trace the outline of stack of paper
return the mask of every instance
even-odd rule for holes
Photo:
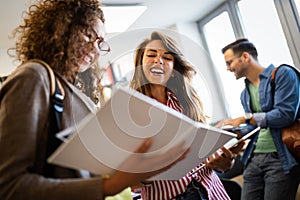
[[[48,158],[48,162],[67,167],[77,169],[84,169],[97,174],[112,174],[137,149],[146,138],[153,137],[153,144],[148,152],[141,156],[152,157],[159,156],[184,140],[186,147],[190,147],[190,151],[185,159],[179,162],[167,171],[156,176],[152,179],[165,179],[172,180],[179,179],[235,136],[235,134],[194,121],[182,114],[134,90],[126,88],[120,88],[114,94],[110,100],[95,114],[91,114],[74,127],[62,131],[59,135],[73,134]],[[141,166],[142,163],[135,163]]]

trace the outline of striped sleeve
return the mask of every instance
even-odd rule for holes
[[[149,185],[142,188],[142,200],[170,200],[175,199],[176,196],[185,192],[188,185],[193,178],[203,185],[207,192],[209,200],[215,200],[219,199],[226,200],[230,200],[230,198],[226,192],[224,187],[221,182],[219,178],[214,171],[208,168],[204,167],[199,171],[191,177],[187,175],[182,178],[178,180],[170,181],[172,180],[158,180],[154,181]]]
[[[214,171],[208,168],[204,167],[196,173],[189,177],[189,173],[182,178],[178,180],[157,180],[153,181],[150,185],[144,186],[142,189],[142,200],[174,200],[176,196],[177,196],[185,192],[188,185],[193,178],[197,181],[202,184],[202,186],[206,189],[209,199],[210,200],[220,200],[218,199],[226,200],[230,200],[230,199],[225,190],[219,178]],[[182,113],[183,110],[175,94],[171,90],[167,90],[167,101],[166,105],[171,108],[177,111]],[[193,171],[203,164],[201,163],[199,166],[195,167],[192,171]]]

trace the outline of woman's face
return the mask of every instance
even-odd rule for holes
[[[161,40],[154,40],[152,41],[146,45],[144,54],[142,60],[142,65],[143,72],[145,75],[148,81],[153,84],[166,85],[167,82],[171,76],[173,71],[174,65],[174,58],[172,54],[166,50]]]
[[[83,72],[89,68],[97,59],[100,53],[100,51],[99,44],[100,46],[103,41],[104,43],[105,28],[103,22],[99,19],[97,19],[94,24],[92,28],[92,32],[87,34],[82,31],[81,31],[79,36],[82,40],[86,42],[88,48],[83,48],[85,49],[79,62],[79,68],[78,72]]]

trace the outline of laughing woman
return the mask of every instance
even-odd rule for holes
[[[196,72],[192,65],[187,62],[174,40],[163,33],[157,32],[153,32],[149,38],[144,40],[136,49],[135,58],[135,72],[130,86],[140,92],[160,102],[177,111],[186,115],[196,121],[206,123],[206,116],[204,113],[202,103],[191,83],[193,77]],[[143,199],[152,200],[187,199],[195,200],[200,199],[224,199],[222,200],[230,199],[225,190],[220,180],[213,169],[216,169],[216,162],[206,163],[206,167],[196,173],[191,177],[187,175],[178,180],[161,180],[149,182],[143,186],[142,191]],[[221,148],[226,156],[221,160],[217,166],[218,169],[225,170],[229,169],[231,165],[231,160],[234,153],[226,149]]]

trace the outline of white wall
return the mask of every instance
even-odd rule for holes
[[[214,81],[214,76],[210,59],[202,46],[199,33],[195,22],[184,22],[175,24],[166,29],[167,34],[171,34],[171,37],[179,38],[179,42],[183,49],[183,51],[187,58],[193,65],[197,66],[198,72],[199,72],[194,81],[195,86],[201,97],[204,103],[206,113],[211,117],[209,121],[211,122],[215,122],[224,118],[225,116],[225,110],[222,105],[223,105],[220,101],[221,97],[219,94],[217,86]],[[119,35],[112,36],[108,41],[110,42],[113,51],[107,56],[100,59],[102,65],[106,66],[109,61],[113,61],[118,57],[125,54],[130,53],[135,49],[136,45],[146,37],[148,37],[150,32],[154,30],[158,30],[160,29],[148,29],[132,31]],[[13,63],[13,59],[7,55],[6,49],[0,49],[0,56],[1,63],[0,72],[0,76],[5,76],[11,73],[16,67],[18,65]],[[128,37],[133,35],[133,31],[135,35],[134,37]],[[174,34],[178,31],[178,35]],[[127,39],[132,38],[133,40]]]
[[[0,49],[0,58],[1,62],[0,67],[0,76],[6,76],[12,72],[16,67],[16,64],[13,64],[13,60],[12,58],[8,56],[7,51],[6,49]]]

